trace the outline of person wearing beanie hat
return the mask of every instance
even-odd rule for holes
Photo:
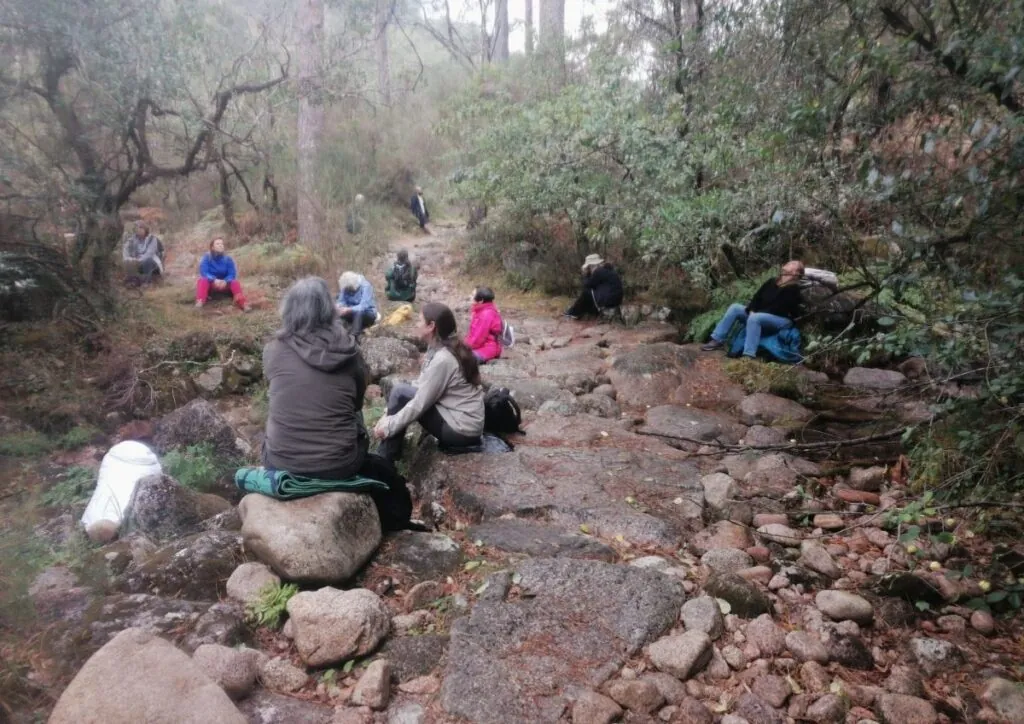
[[[583,290],[574,303],[565,311],[564,316],[573,320],[598,315],[602,310],[618,307],[623,301],[623,286],[621,277],[611,264],[607,262],[598,254],[589,254],[582,265],[583,279]]]

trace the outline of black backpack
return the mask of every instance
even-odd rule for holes
[[[400,265],[396,263],[393,267],[393,275],[394,287],[399,290],[405,290],[410,288],[412,284],[412,269],[411,264]]]
[[[508,388],[500,387],[492,387],[485,395],[485,421],[484,428],[486,432],[497,434],[519,433],[523,432],[520,428],[522,417],[520,408]]]

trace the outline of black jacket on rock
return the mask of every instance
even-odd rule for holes
[[[595,301],[601,309],[605,309],[617,307],[622,303],[623,295],[623,285],[621,277],[615,269],[609,264],[603,264],[593,269],[590,274],[585,276],[583,284],[585,288],[593,291]]]
[[[763,312],[793,320],[800,315],[800,306],[802,302],[799,285],[795,283],[780,287],[774,277],[764,283],[756,293],[747,306],[747,312]]]

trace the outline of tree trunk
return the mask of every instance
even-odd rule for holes
[[[565,35],[564,31],[565,19],[565,0],[540,0],[540,33],[539,48],[542,54],[548,57],[552,64],[560,68],[564,68],[565,50]]]
[[[322,247],[322,217],[323,211],[318,192],[318,157],[324,122],[323,96],[321,90],[324,29],[324,0],[299,0],[299,24],[298,71],[299,93],[298,128],[298,236],[301,243],[319,251]]]
[[[230,175],[228,169],[223,160],[217,162],[217,167],[219,178],[219,195],[225,222],[229,229],[233,232],[237,232],[238,228],[234,207],[233,198],[230,185]]]
[[[375,21],[377,65],[378,75],[378,90],[383,104],[389,106],[391,102],[391,89],[390,66],[388,36],[388,28],[391,15],[392,0],[376,0],[376,17]]]
[[[534,54],[534,34],[533,11],[533,0],[525,0],[524,22],[525,30],[525,53],[528,58]]]
[[[508,0],[496,0],[495,7],[495,15],[493,49],[492,61],[495,62],[505,64],[509,62],[509,23]]]

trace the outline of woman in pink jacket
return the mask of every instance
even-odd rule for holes
[[[470,326],[465,342],[470,348],[481,363],[500,357],[501,351],[500,339],[502,334],[503,323],[500,313],[494,304],[494,292],[488,287],[477,287],[474,292]]]

